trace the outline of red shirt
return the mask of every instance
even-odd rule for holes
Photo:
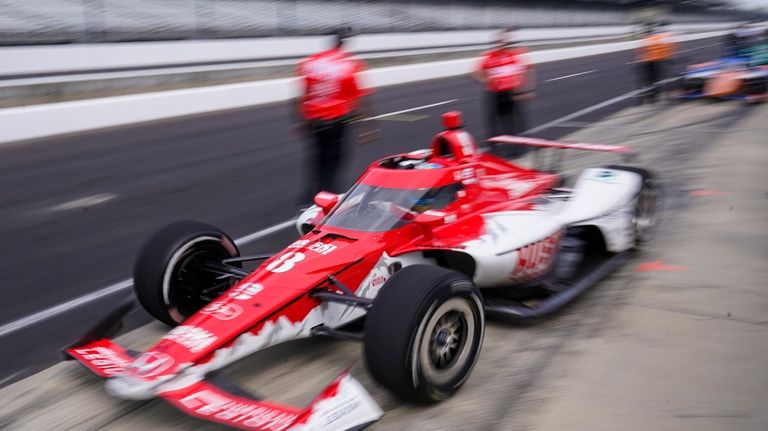
[[[369,92],[360,88],[356,74],[365,69],[365,64],[358,59],[344,52],[337,47],[311,56],[303,60],[297,67],[297,75],[303,79],[303,94],[301,98],[301,112],[306,119],[334,120],[348,114],[357,108],[358,99]]]
[[[525,73],[530,66],[525,60],[522,55],[528,52],[525,48],[498,48],[484,54],[477,67],[477,70],[482,72],[486,78],[486,87],[488,91],[495,92],[508,91],[517,89],[523,86],[525,81]]]

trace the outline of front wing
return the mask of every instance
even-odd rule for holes
[[[327,431],[360,430],[378,420],[384,413],[360,383],[351,376],[348,370],[342,373],[329,385],[306,407],[302,408],[261,400],[238,390],[232,390],[216,381],[205,379],[179,389],[161,391],[157,395],[185,413],[198,418],[244,430],[259,431]],[[65,350],[67,354],[81,363],[101,378],[109,378],[121,373],[134,361],[132,354],[111,340],[104,338]]]

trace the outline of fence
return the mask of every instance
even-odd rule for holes
[[[528,27],[604,25],[622,25],[631,23],[631,9],[618,3],[595,3],[560,0],[517,0],[513,2],[496,0],[411,0],[391,1],[377,0],[355,1],[330,0],[45,0],[0,0],[0,44],[88,43],[122,41],[225,38],[321,34],[340,25],[348,25],[363,33],[494,28],[514,25]],[[734,20],[733,14],[715,14],[693,9],[673,12],[670,18],[675,22]]]

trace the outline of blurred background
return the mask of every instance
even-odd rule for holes
[[[351,26],[360,33],[486,29],[513,26],[538,27],[626,25],[649,19],[662,19],[676,23],[705,23],[755,19],[761,12],[765,13],[765,4],[759,0],[687,0],[673,1],[641,0],[587,0],[497,1],[489,0],[467,1],[456,0],[446,1],[414,0],[407,1],[237,0],[140,0],[136,1],[102,0],[74,0],[70,1],[40,0],[20,1],[4,0],[0,41],[3,45],[20,44],[78,43],[285,36],[322,34],[343,24]]]
[[[321,34],[342,24],[351,26],[361,33],[444,30],[461,30],[499,28],[509,26],[540,27],[632,24],[644,19],[650,14],[675,23],[703,23],[755,19],[755,10],[765,12],[765,4],[759,0],[691,0],[669,1],[647,0],[584,0],[500,1],[488,0],[468,1],[454,0],[448,1],[422,0],[400,1],[244,0],[143,0],[126,2],[117,0],[36,0],[24,1],[4,0],[0,6],[3,10],[0,44],[89,43],[106,42],[307,35]]]
[[[360,80],[375,91],[371,97],[379,139],[366,145],[346,141],[339,180],[347,188],[371,161],[389,154],[429,147],[444,111],[462,110],[467,128],[480,142],[490,134],[482,85],[471,78],[482,54],[496,45],[501,28],[515,27],[514,42],[527,48],[526,61],[535,66],[535,87],[523,106],[525,121],[520,133],[541,138],[630,145],[641,155],[638,163],[660,173],[666,189],[662,233],[653,246],[566,311],[534,327],[522,328],[491,322],[480,363],[460,395],[434,408],[413,407],[395,401],[366,376],[357,345],[325,340],[294,343],[234,367],[230,373],[244,384],[292,400],[303,382],[326,381],[348,364],[387,412],[373,429],[474,430],[632,429],[767,430],[768,298],[764,290],[768,274],[767,105],[768,81],[768,3],[764,0],[404,0],[400,1],[246,0],[0,0],[0,294],[0,429],[213,429],[158,403],[137,404],[107,399],[101,384],[71,363],[61,363],[59,351],[79,338],[102,314],[132,295],[131,268],[140,244],[158,228],[177,219],[193,219],[219,226],[237,240],[244,253],[275,252],[297,237],[292,221],[307,202],[301,194],[311,180],[309,138],[295,134],[295,99],[302,90],[294,74],[301,59],[331,47],[330,32],[344,26],[353,31],[345,48],[367,63]],[[674,39],[676,49],[649,86],[640,49],[648,34],[662,31]],[[139,309],[129,316],[122,340],[140,350],[166,330]],[[704,98],[703,70],[737,72],[750,89]],[[610,161],[579,156],[565,165],[569,173]],[[651,89],[659,90],[659,98],[647,100]]]

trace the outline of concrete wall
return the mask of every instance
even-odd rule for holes
[[[0,76],[92,70],[146,67],[156,66],[301,57],[325,48],[331,42],[327,36],[307,36],[217,40],[109,43],[97,44],[50,45],[0,47]],[[349,47],[355,52],[365,52],[479,44],[490,43],[498,30],[475,30],[469,31],[371,34],[361,35],[352,39]],[[631,33],[637,29],[633,26],[610,26],[543,28],[522,29],[517,33],[520,39],[526,41],[588,37],[617,36]],[[731,22],[672,26],[675,31],[712,30],[733,26]]]

